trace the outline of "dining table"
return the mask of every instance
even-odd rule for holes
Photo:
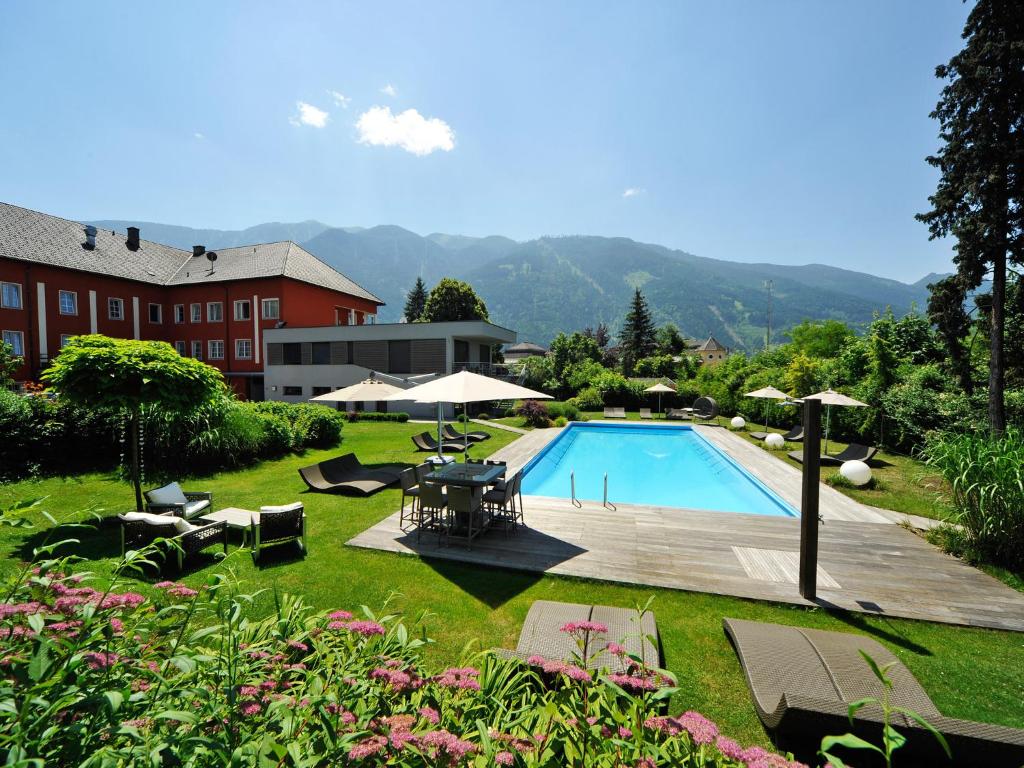
[[[469,488],[474,498],[482,496],[485,487],[494,484],[505,474],[507,467],[503,464],[453,463],[435,469],[425,476],[426,481],[452,486],[456,486]],[[473,516],[460,511],[454,515],[454,523],[449,531],[449,535],[466,540],[467,544],[474,538],[488,529],[491,521],[490,516],[483,507]]]

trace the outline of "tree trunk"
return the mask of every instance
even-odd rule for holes
[[[1005,239],[1000,238],[1000,247],[994,255],[993,262],[992,305],[990,315],[990,347],[989,392],[988,406],[990,426],[994,436],[1002,435],[1005,430],[1004,387],[1004,326],[1006,267]]]
[[[136,411],[131,414],[129,433],[131,466],[130,467],[130,478],[134,489],[136,505],[136,511],[143,511],[144,510],[139,470],[139,413]]]

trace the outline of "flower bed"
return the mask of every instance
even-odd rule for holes
[[[395,615],[376,615],[368,609],[316,613],[294,598],[282,598],[275,616],[253,621],[244,616],[250,597],[236,593],[228,579],[217,578],[200,591],[172,581],[155,584],[157,597],[93,588],[83,576],[66,574],[68,563],[49,560],[6,585],[0,605],[0,750],[10,763],[67,765],[312,766],[359,765],[449,766],[791,766],[789,760],[758,748],[743,749],[695,711],[669,717],[663,707],[675,690],[669,673],[648,667],[613,643],[608,650],[626,661],[628,672],[609,676],[585,671],[585,658],[573,663],[531,658],[532,666],[480,652],[455,669],[430,670],[418,655],[427,638],[408,629]],[[574,636],[591,627],[568,626],[563,629]]]

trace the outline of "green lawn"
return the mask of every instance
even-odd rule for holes
[[[303,560],[289,548],[267,553],[259,569],[234,541],[228,560],[197,562],[182,580],[196,586],[217,569],[233,569],[245,590],[274,589],[302,595],[317,608],[378,607],[394,592],[393,606],[405,613],[411,622],[425,609],[427,631],[437,642],[426,651],[438,662],[455,661],[466,644],[512,647],[531,601],[539,598],[630,606],[652,595],[669,668],[678,675],[682,689],[672,709],[695,708],[720,723],[727,733],[749,743],[768,744],[752,709],[741,671],[719,625],[724,616],[868,633],[893,650],[914,672],[945,714],[1023,727],[1024,716],[1024,635],[911,621],[879,619],[700,594],[598,583],[579,579],[540,576],[348,548],[344,541],[398,509],[400,491],[390,489],[367,500],[307,493],[295,469],[338,452],[338,448],[267,462],[253,468],[187,481],[185,488],[214,491],[215,506],[257,507],[262,504],[304,500],[309,518],[310,553]],[[131,489],[109,476],[91,475],[85,477],[23,482],[0,487],[0,504],[30,497],[48,496],[42,507],[60,517],[97,504],[110,516],[132,505]],[[409,437],[424,427],[412,424],[346,423],[341,449],[355,451],[365,463],[412,462],[424,457],[411,451]],[[117,527],[107,525],[83,537],[84,567],[108,576],[117,558]],[[0,571],[10,573],[45,533],[41,515],[39,529],[0,529]],[[480,457],[515,439],[515,435],[489,426],[494,438],[471,450]],[[255,611],[269,611],[273,598],[269,590],[256,601]]]

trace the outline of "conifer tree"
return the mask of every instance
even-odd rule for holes
[[[634,366],[637,360],[652,355],[657,345],[655,326],[646,300],[639,288],[636,288],[630,310],[626,317],[620,336],[620,341],[622,348],[623,373],[628,376],[632,374]]]
[[[406,322],[412,323],[421,319],[425,309],[427,298],[427,294],[422,277],[417,277],[415,285],[407,295],[406,302],[404,308],[404,315]]]

